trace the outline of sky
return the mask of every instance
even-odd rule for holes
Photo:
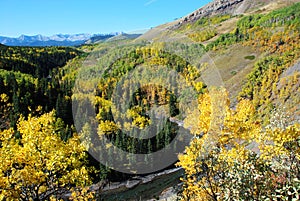
[[[0,16],[0,36],[17,37],[23,34],[28,35],[34,35],[41,34],[46,36],[50,36],[56,34],[76,34],[80,33],[103,34],[114,32],[132,32],[147,29],[168,22],[172,21],[176,18],[183,17],[211,1],[212,0],[120,0],[109,0],[105,1],[101,0],[0,0],[0,5],[1,9]]]

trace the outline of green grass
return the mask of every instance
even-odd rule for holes
[[[254,60],[256,57],[254,55],[251,55],[243,57],[248,60]]]

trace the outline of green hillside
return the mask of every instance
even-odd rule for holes
[[[220,72],[229,90],[233,97],[247,98],[252,100],[257,108],[261,108],[263,114],[269,113],[275,103],[284,106],[289,97],[295,101],[286,105],[292,114],[299,115],[299,108],[295,107],[296,103],[300,100],[294,95],[298,93],[294,90],[286,90],[286,94],[282,97],[284,92],[276,86],[279,83],[280,75],[298,62],[299,54],[299,12],[300,4],[297,3],[292,6],[283,8],[266,14],[248,14],[245,16],[216,16],[209,18],[203,18],[191,24],[186,24],[180,27],[178,31],[186,35],[196,42],[202,42],[211,56]],[[230,25],[230,29],[223,33],[218,32],[222,26],[227,26],[227,21]],[[297,70],[291,76],[297,77]],[[205,37],[200,39],[198,36]]]
[[[43,112],[49,112],[54,109],[56,109],[59,117],[63,118],[68,124],[72,123],[71,111],[67,112],[71,107],[70,100],[62,100],[71,94],[72,85],[68,82],[64,82],[59,78],[61,77],[59,69],[65,65],[70,60],[82,54],[79,50],[73,48],[59,47],[10,47],[2,45],[0,47],[0,94],[6,95],[8,99],[5,104],[10,105],[8,111],[1,117],[3,124],[0,128],[15,127],[20,114],[27,116],[31,111],[35,111],[41,105]],[[62,110],[65,112],[58,112]]]

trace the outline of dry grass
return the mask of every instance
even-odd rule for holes
[[[216,30],[218,34],[214,37],[204,42],[203,41],[203,45],[206,45],[218,39],[221,34],[228,33],[232,31],[233,31],[236,26],[237,22],[239,19],[238,17],[234,17],[232,18],[227,20],[223,22],[216,26]]]
[[[263,55],[251,47],[247,46],[243,46],[239,44],[235,44],[224,50],[213,51],[209,52],[210,56],[219,72],[222,78],[226,88],[228,89],[231,98],[236,98],[238,94],[241,90],[243,84],[246,79],[246,77],[251,71],[255,62]],[[246,59],[247,56],[255,56],[255,59],[251,60],[252,59]]]

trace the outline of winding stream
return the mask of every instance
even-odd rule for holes
[[[112,183],[108,186],[104,187],[99,194],[101,199],[99,200],[112,201],[145,200],[154,199],[158,199],[162,192],[167,188],[175,186],[180,183],[180,178],[184,172],[182,168],[174,168],[176,169],[167,170],[160,173],[153,174],[143,177],[135,177],[127,181],[123,182],[116,183]]]

